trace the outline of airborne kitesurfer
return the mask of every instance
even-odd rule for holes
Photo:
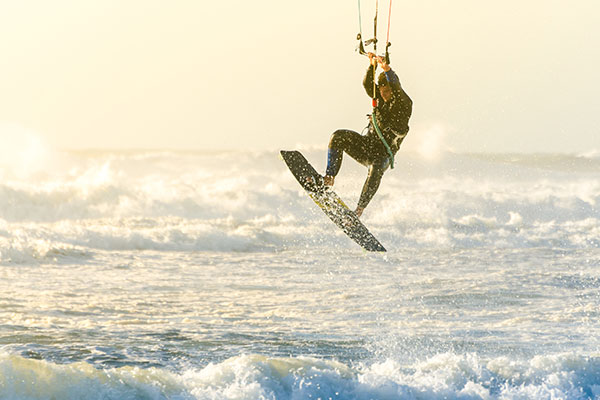
[[[398,77],[383,57],[377,56],[373,53],[368,53],[370,64],[363,81],[363,85],[368,95],[374,99],[374,115],[371,115],[367,134],[363,136],[355,131],[341,129],[334,132],[331,137],[328,148],[326,173],[324,177],[324,185],[332,186],[341,166],[344,151],[360,163],[368,167],[368,172],[355,213],[360,217],[379,187],[383,174],[393,161],[393,156],[398,150],[409,129],[408,122],[412,112],[412,101],[402,88]],[[378,63],[384,71],[379,75],[376,86],[373,77]],[[372,120],[375,116],[375,126]]]

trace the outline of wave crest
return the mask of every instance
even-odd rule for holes
[[[525,360],[510,359],[506,357],[483,360],[472,354],[460,355],[444,353],[407,365],[390,359],[369,365],[348,366],[336,361],[314,359],[309,357],[287,358],[266,357],[259,355],[242,355],[198,369],[189,369],[179,373],[153,368],[124,367],[100,370],[84,363],[61,365],[45,361],[31,360],[14,355],[0,355],[0,397],[38,399],[54,398],[71,399],[138,399],[142,398],[163,399],[298,399],[302,398],[361,399],[489,399],[556,398],[573,399],[594,398],[600,394],[600,359],[569,354],[544,355]]]

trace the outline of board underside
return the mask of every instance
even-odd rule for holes
[[[336,225],[348,236],[367,251],[381,252],[385,252],[386,250],[361,222],[354,212],[349,209],[335,192],[329,188],[323,185],[321,177],[300,152],[296,151],[287,151],[283,150],[280,152],[283,159],[296,179],[313,200]]]

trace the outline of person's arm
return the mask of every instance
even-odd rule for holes
[[[394,92],[401,91],[401,86],[400,81],[396,73],[392,69],[390,65],[386,63],[384,57],[377,57],[377,61],[382,68],[385,73],[386,78],[391,87]]]
[[[393,92],[397,92],[401,90],[401,86],[400,81],[396,73],[390,68],[389,68],[385,73],[387,80],[389,83],[391,87]]]
[[[363,86],[366,92],[369,97],[374,98],[374,73],[375,67],[371,64],[367,70],[367,71],[363,80]]]
[[[375,72],[378,61],[378,57],[373,53],[369,52],[368,55],[370,64],[368,69],[363,80],[363,85],[369,97],[374,98],[379,93],[374,93],[374,86]]]

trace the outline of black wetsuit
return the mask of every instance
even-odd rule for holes
[[[326,175],[336,176],[341,166],[343,153],[345,152],[357,161],[369,168],[367,177],[357,206],[364,209],[368,204],[378,189],[383,174],[390,164],[390,155],[370,121],[368,129],[368,133],[364,136],[354,131],[348,130],[338,130],[334,132],[329,143],[327,168]],[[384,74],[392,90],[392,97],[389,102],[385,102],[379,92],[379,88],[374,88],[377,101],[376,112],[377,123],[393,155],[397,152],[409,129],[408,122],[412,112],[412,101],[402,88],[399,80],[394,71],[390,70]],[[373,98],[374,85],[373,84],[375,67],[369,66],[363,81],[363,85],[368,95]]]

